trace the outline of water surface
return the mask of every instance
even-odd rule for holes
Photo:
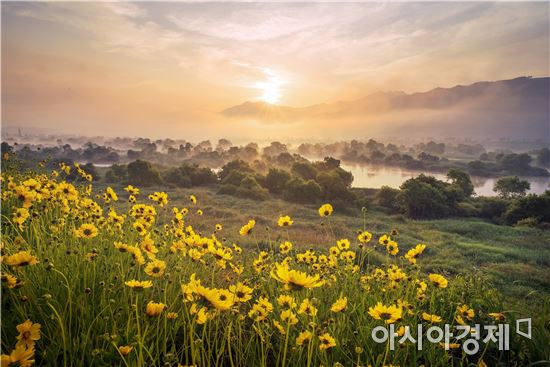
[[[422,173],[435,177],[440,180],[447,181],[446,174],[421,171],[388,166],[362,165],[348,165],[342,164],[342,168],[352,172],[354,179],[352,186],[359,188],[379,188],[383,186],[387,186],[397,188],[405,181],[410,178],[416,177]],[[485,177],[471,176],[472,183],[474,184],[476,194],[479,196],[495,196],[496,194],[493,190],[494,185],[498,178],[489,178]],[[530,193],[542,194],[548,187],[550,182],[550,178],[546,177],[520,177],[530,182],[531,188]]]

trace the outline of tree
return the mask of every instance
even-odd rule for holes
[[[451,168],[447,174],[447,178],[452,181],[452,185],[455,185],[461,189],[464,194],[464,197],[470,197],[474,192],[474,187],[472,183],[469,174],[459,169]]]
[[[311,163],[307,162],[296,162],[292,165],[291,170],[292,174],[293,174],[305,180],[313,179],[317,176],[318,172],[318,171]]]
[[[399,209],[398,203],[397,201],[397,197],[400,191],[397,189],[392,188],[388,186],[382,186],[376,195],[376,197],[378,204],[390,210],[395,211]]]
[[[424,182],[416,180],[409,180],[401,186],[401,191],[397,196],[398,204],[402,212],[414,219],[427,219],[440,218],[446,216],[449,212],[444,195],[436,188]]]
[[[286,171],[273,168],[271,168],[266,176],[265,186],[271,193],[278,194],[282,193],[286,185],[291,178],[290,174]]]
[[[538,195],[531,194],[525,197],[519,198],[513,201],[505,214],[506,222],[509,224],[515,224],[519,221],[529,218],[533,218],[537,223],[550,222],[550,191],[546,191],[544,194]]]
[[[548,167],[550,164],[550,149],[546,148],[543,148],[542,150],[541,148],[537,154],[537,164],[540,166],[544,167]]]
[[[290,180],[287,184],[283,192],[283,196],[285,200],[294,202],[305,203],[315,203],[321,198],[322,194],[322,190],[318,183],[312,180],[305,181],[300,178],[296,177]]]
[[[529,154],[525,153],[519,154],[511,153],[513,154],[499,155],[497,158],[497,162],[502,170],[505,170],[510,172],[519,174],[524,173],[528,173],[530,169],[530,165],[532,158]]]
[[[151,163],[146,161],[140,160],[136,160],[136,161],[129,163],[127,167],[128,175],[129,182],[134,185],[139,186],[147,186],[156,185],[162,183],[162,181],[159,172],[152,167]]]
[[[400,187],[401,191],[397,196],[398,206],[402,212],[413,218],[422,219],[440,218],[456,213],[459,201],[463,194],[461,189],[455,186],[427,175],[421,174],[419,176],[410,179],[404,182]]]
[[[233,170],[242,174],[254,173],[254,171],[247,162],[242,160],[238,159],[229,162],[224,165],[218,174],[221,181],[223,181]]]
[[[500,197],[504,198],[523,197],[530,188],[530,184],[527,180],[522,180],[517,176],[509,176],[500,178],[494,185],[493,191],[497,192]]]

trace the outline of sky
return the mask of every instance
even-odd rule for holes
[[[327,134],[344,138],[358,133],[360,121],[349,121],[320,133],[314,120],[280,124],[251,120],[229,119],[220,112],[249,100],[295,107],[358,99],[378,91],[402,91],[410,93],[486,80],[509,79],[524,75],[549,76],[549,8],[547,3],[473,2],[416,3],[412,2],[324,3],[74,2],[2,2],[2,126],[9,127],[38,128],[53,134],[72,133],[91,135],[122,136],[175,137],[191,140],[222,137],[240,139],[300,137]]]

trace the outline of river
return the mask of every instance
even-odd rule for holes
[[[363,165],[346,165],[342,164],[342,168],[353,173],[354,179],[352,186],[359,188],[379,188],[385,185],[390,187],[397,188],[406,180],[417,176],[422,173],[436,177],[438,179],[446,181],[446,175],[442,173],[425,172],[405,169],[397,167],[385,166]],[[493,191],[493,187],[498,178],[492,178],[472,176],[471,179],[474,185],[477,196],[494,196],[497,194]],[[549,188],[550,177],[520,177],[530,182],[531,186],[530,193],[540,194]]]

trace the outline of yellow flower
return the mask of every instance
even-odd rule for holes
[[[342,311],[347,308],[348,301],[347,297],[340,297],[331,307],[331,311],[337,313]]]
[[[118,350],[122,356],[127,356],[133,349],[133,347],[129,346],[120,346],[119,345]]]
[[[149,262],[145,268],[145,273],[150,276],[155,277],[161,277],[164,273],[166,268],[166,264],[164,261],[160,260],[156,260]]]
[[[279,249],[282,254],[285,254],[292,250],[292,249],[293,246],[291,242],[287,241],[283,242],[285,243],[280,244]]]
[[[168,205],[168,197],[167,193],[163,192],[155,192],[149,195],[149,199],[158,203],[160,205],[158,206],[164,207],[167,203]]]
[[[319,215],[322,217],[330,216],[333,212],[333,208],[331,204],[323,204],[319,209]]]
[[[320,334],[319,339],[320,343],[319,348],[321,350],[325,350],[336,346],[336,341],[334,337],[332,337],[329,333],[325,333],[321,335]]]
[[[197,203],[197,200],[195,195],[190,195],[189,198],[192,203],[195,204]]]
[[[459,306],[457,309],[458,314],[463,317],[469,319],[467,320],[472,320],[475,315],[475,311],[467,305],[466,304]]]
[[[313,335],[310,331],[307,330],[302,332],[297,336],[296,341],[296,345],[301,346],[308,342],[312,339]]]
[[[253,306],[251,310],[249,311],[248,316],[258,322],[265,320],[268,316],[273,310],[273,306],[266,297],[260,297]]]
[[[126,285],[133,289],[138,291],[141,290],[152,287],[152,285],[153,285],[151,281],[145,281],[129,280],[131,281],[126,281],[125,284]]]
[[[75,232],[76,237],[90,239],[95,237],[98,235],[98,231],[97,227],[93,224],[89,223],[91,224],[82,224]]]
[[[40,334],[40,330],[41,326],[38,322],[33,324],[30,320],[26,320],[26,321],[16,327],[19,334],[16,338],[18,341],[16,346],[20,346],[22,345],[28,348],[34,346],[36,340],[38,340],[41,338]]]
[[[411,249],[406,253],[405,258],[412,264],[416,264],[417,260],[417,257],[422,254],[426,247],[426,245],[422,244],[418,244],[415,248]]]
[[[461,325],[465,326],[466,324],[464,320],[461,315],[456,315],[455,318],[456,322],[460,325]]]
[[[341,239],[337,241],[337,247],[341,250],[346,250],[350,248],[350,241],[347,239]]]
[[[487,314],[495,320],[498,321],[504,321],[505,319],[505,315],[502,313],[489,313]]]
[[[358,241],[362,243],[367,243],[372,239],[372,235],[370,232],[364,231],[357,236]]]
[[[31,255],[29,251],[21,251],[19,252],[8,256],[2,261],[7,265],[17,267],[22,266],[35,265],[40,262],[35,256]]]
[[[8,274],[2,274],[1,279],[2,282],[6,283],[7,287],[11,289],[15,288],[18,284],[18,280],[15,276]]]
[[[23,227],[23,223],[27,220],[30,215],[28,209],[24,208],[19,208],[12,214],[12,219],[14,223],[18,224],[19,228],[22,229]]]
[[[389,241],[387,245],[386,246],[387,252],[391,255],[396,255],[399,251],[397,242],[393,241]]]
[[[162,303],[158,303],[151,301],[147,304],[146,309],[146,314],[151,317],[156,317],[160,315],[165,308],[165,304]]]
[[[206,323],[211,315],[207,312],[207,308],[205,307],[201,307],[196,314],[196,318],[195,320],[197,324],[201,325],[205,323]]]
[[[123,189],[131,195],[138,195],[140,192],[141,191],[137,188],[131,185],[129,185]]]
[[[140,243],[140,246],[142,250],[149,254],[154,254],[158,253],[158,249],[155,247],[153,239],[152,240],[149,234],[147,234]]]
[[[318,310],[317,309],[308,298],[305,298],[300,305],[298,310],[298,314],[305,314],[312,317],[317,315]]]
[[[182,290],[187,300],[197,301],[204,305],[221,311],[230,309],[234,303],[234,296],[230,291],[223,289],[208,288],[201,285],[200,280],[195,280],[195,274],[191,274],[190,283],[182,285]]]
[[[438,323],[442,321],[442,319],[441,317],[434,314],[429,314],[424,312],[423,314],[422,312],[422,318],[427,321],[434,323]]]
[[[114,201],[118,201],[118,197],[114,190],[110,187],[107,187],[105,195],[106,199],[107,202]]]
[[[251,233],[255,225],[255,220],[249,220],[247,224],[243,226],[242,227],[239,232],[239,233],[241,236],[245,236]]]
[[[178,317],[178,313],[174,312],[171,312],[167,313],[166,317],[167,319],[171,319],[172,320],[177,318]]]
[[[27,187],[23,186],[17,186],[15,189],[15,197],[22,203],[22,207],[25,208],[29,208],[37,198],[37,193],[34,191],[29,190]]]
[[[280,216],[277,223],[279,227],[291,226],[293,223],[293,222],[289,216]]]
[[[222,230],[223,228],[221,224],[216,224],[215,227],[216,231],[218,231],[218,232]]]
[[[384,234],[379,239],[379,244],[385,246],[387,246],[391,239],[388,235]]]
[[[203,211],[200,209],[199,208],[196,212],[197,215],[202,216],[203,215]]]
[[[286,335],[286,331],[284,327],[276,320],[273,320],[273,323],[276,328],[277,328],[281,335]]]
[[[293,296],[282,294],[277,298],[277,303],[282,307],[287,307],[285,308],[291,309],[295,308],[297,305]]]
[[[234,295],[235,302],[241,302],[239,303],[245,302],[251,299],[252,295],[253,289],[240,282],[238,283],[229,287],[229,291]]]
[[[32,359],[34,355],[34,347],[27,348],[23,345],[17,345],[10,355],[1,355],[1,367],[12,365],[10,364],[17,364],[21,367],[26,367],[31,365],[36,361]]]
[[[446,288],[448,284],[448,280],[444,277],[441,275],[431,273],[433,274],[429,274],[429,279],[436,287],[441,288]]]
[[[325,283],[320,278],[318,274],[314,276],[310,276],[303,272],[295,270],[291,270],[285,265],[276,264],[275,269],[271,271],[271,277],[285,284],[285,289],[290,290],[297,290],[305,288],[313,288],[322,286]]]
[[[298,323],[298,320],[295,314],[289,309],[281,312],[280,316],[281,320],[291,325],[294,325]]]
[[[370,307],[368,312],[371,317],[378,320],[384,320],[385,323],[388,324],[394,323],[402,318],[402,308],[394,305],[388,306],[383,305],[380,301],[374,307]]]

